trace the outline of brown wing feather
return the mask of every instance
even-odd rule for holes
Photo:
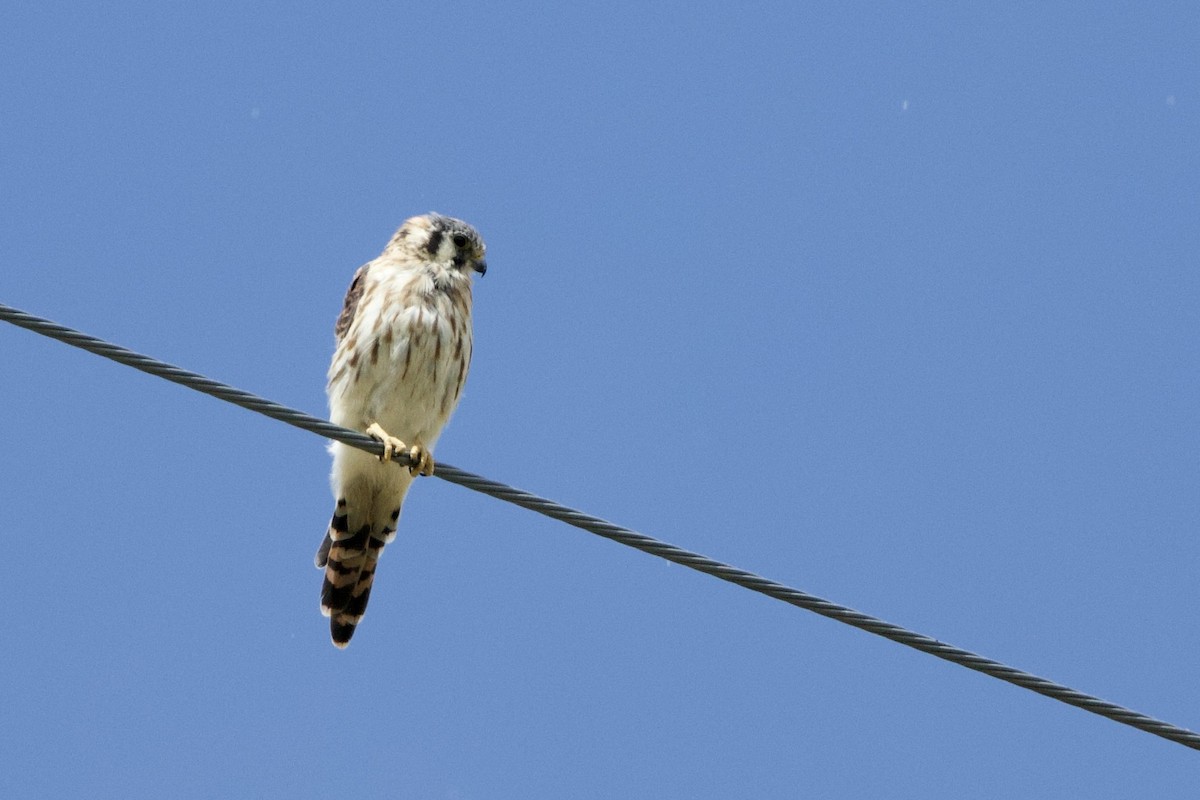
[[[357,270],[346,293],[342,310],[335,324],[335,336],[338,343],[342,340],[352,324],[358,304],[363,293],[368,264],[361,267]]]

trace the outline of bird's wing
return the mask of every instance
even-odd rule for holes
[[[335,324],[335,339],[340,343],[351,326],[361,297],[364,291],[366,274],[370,265],[366,264],[357,270],[346,293],[342,310]]]

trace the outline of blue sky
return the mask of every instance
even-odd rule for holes
[[[881,4],[421,5],[48,3],[9,9],[0,30],[0,300],[320,415],[334,319],[353,270],[376,254],[403,218],[432,209],[472,221],[489,242],[489,275],[476,286],[476,355],[464,401],[439,445],[438,457],[1183,726],[1200,728],[1200,491],[1200,48],[1200,6],[1184,3]],[[433,479],[419,482],[381,567],[369,614],[347,652],[330,646],[311,560],[332,507],[322,440],[16,329],[0,326],[9,622],[0,660],[0,795],[16,797],[920,797],[1193,797],[1200,773],[1197,753]]]

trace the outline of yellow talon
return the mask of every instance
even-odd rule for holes
[[[396,454],[407,451],[408,447],[403,441],[389,434],[377,423],[372,423],[365,432],[369,436],[381,442],[383,446],[383,452],[379,457],[380,462],[388,462],[393,460]]]
[[[418,475],[427,476],[433,476],[435,467],[433,457],[427,449],[420,445],[415,445],[409,450],[410,464],[410,473],[414,476]]]
[[[417,444],[410,446],[398,438],[390,435],[377,422],[371,424],[365,432],[369,436],[381,442],[384,449],[383,453],[378,457],[381,462],[393,461],[398,454],[403,453],[408,457],[408,468],[411,475],[433,476],[435,467],[432,455],[424,446]]]

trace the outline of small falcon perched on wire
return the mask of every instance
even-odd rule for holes
[[[397,231],[379,257],[360,268],[354,276],[335,327],[337,345],[327,377],[331,422],[377,438],[385,448],[380,458],[340,443],[331,444],[333,463],[331,481],[336,504],[328,530],[314,561],[326,571],[321,594],[321,612],[330,618],[332,642],[339,648],[346,647],[364,614],[381,552],[395,537],[403,501],[415,476],[433,474],[432,448],[459,401],[472,356],[471,301],[472,273],[486,273],[485,244],[473,227],[460,220],[433,213],[408,219]],[[411,464],[407,469],[386,462],[403,453]]]

